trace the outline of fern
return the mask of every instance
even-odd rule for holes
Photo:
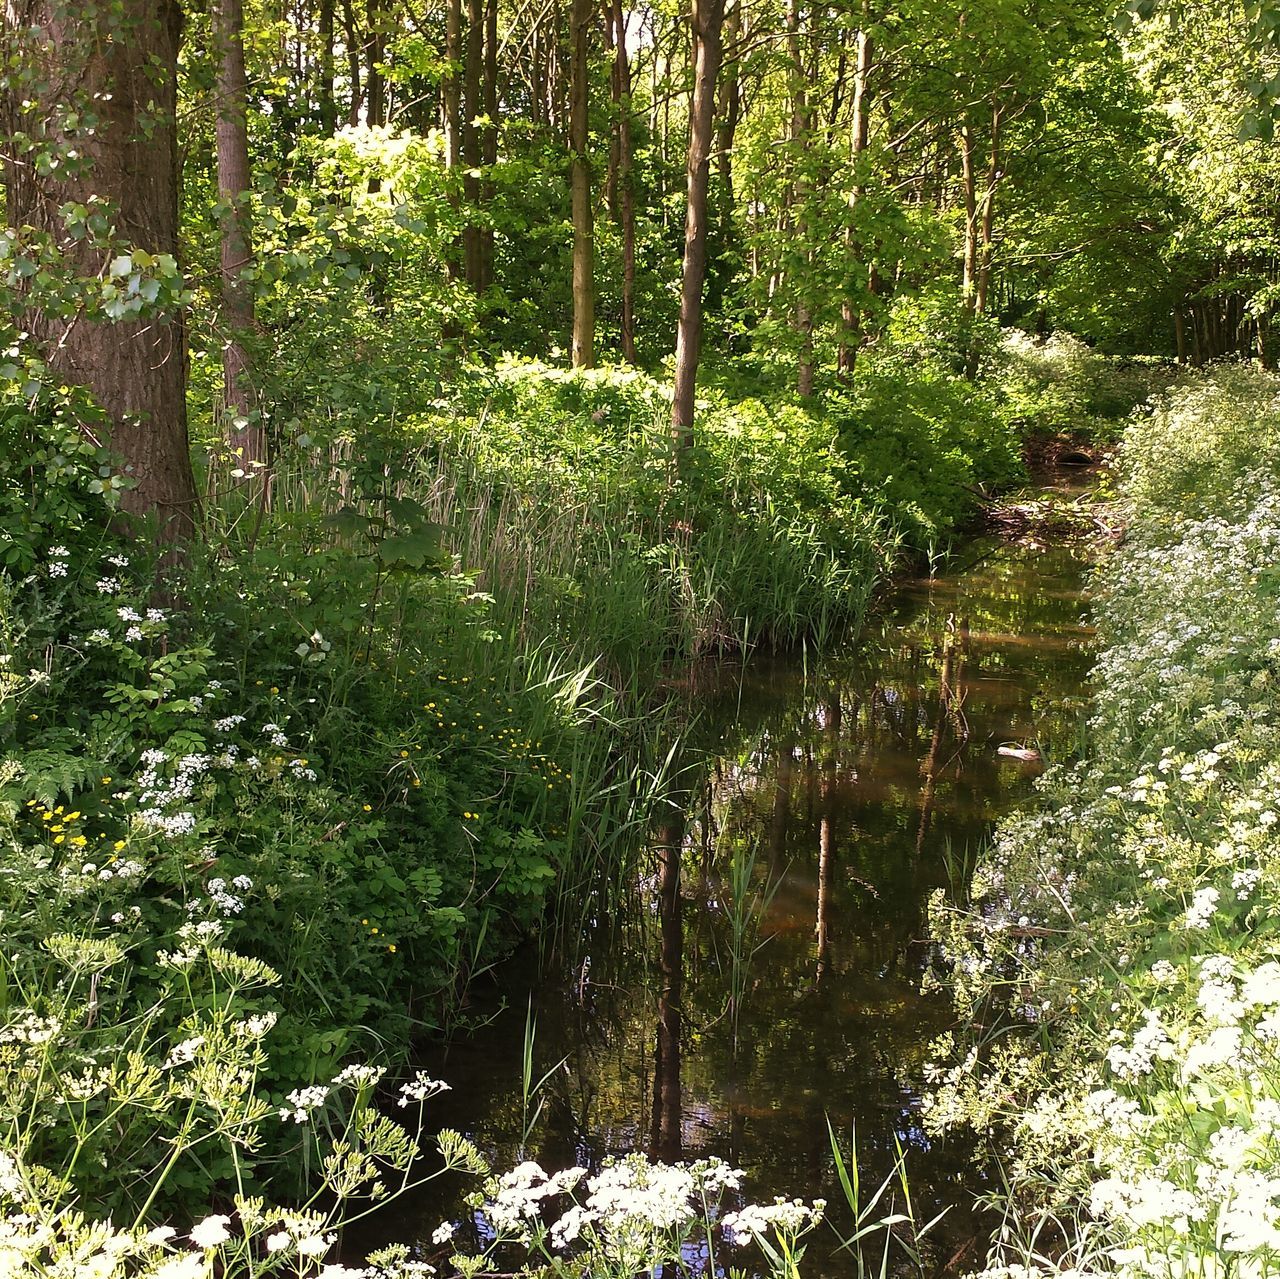
[[[93,784],[102,772],[101,762],[64,748],[41,747],[26,750],[21,757],[11,756],[0,759],[0,777],[11,778],[10,785],[17,789],[21,799],[34,799],[47,806],[54,805],[61,798],[70,798],[77,792]]]

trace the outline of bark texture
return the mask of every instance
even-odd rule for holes
[[[626,45],[627,21],[621,0],[611,0],[610,12],[614,43],[613,88],[616,116],[616,188],[623,250],[620,335],[622,354],[632,365],[637,362],[634,309],[636,273],[636,229],[631,106],[632,90],[630,59]]]
[[[182,17],[177,0],[9,0],[5,35],[31,42],[22,55],[29,82],[3,98],[6,140],[20,131],[77,149],[81,162],[60,167],[53,176],[37,176],[27,159],[4,143],[8,222],[20,235],[45,234],[58,246],[67,273],[88,281],[104,272],[104,257],[122,248],[178,256],[178,168],[176,122],[176,72]],[[53,370],[66,381],[86,386],[109,417],[111,446],[123,459],[134,486],[123,495],[124,510],[158,517],[160,536],[169,542],[191,536],[197,522],[197,499],[186,430],[184,321],[180,312],[112,322],[82,311],[68,319],[34,306],[25,319],[31,336],[42,345]],[[60,209],[69,203],[87,204],[92,198],[106,201],[113,211],[114,247],[69,238]],[[95,130],[66,131],[67,106],[76,104],[98,116]]]
[[[722,36],[725,0],[693,0],[692,13],[694,84],[691,106],[686,170],[687,200],[684,250],[676,349],[672,419],[673,446],[678,464],[693,444],[695,389],[701,342],[703,288],[706,276],[707,251],[708,193],[717,79],[723,54]]]
[[[254,416],[256,405],[250,360],[244,340],[254,326],[254,299],[251,285],[241,277],[254,260],[246,199],[251,186],[248,147],[242,0],[216,0],[213,7],[214,37],[218,63],[217,168],[220,209],[221,320],[226,331],[223,352],[225,441],[246,471],[266,464],[267,447],[261,421]]]

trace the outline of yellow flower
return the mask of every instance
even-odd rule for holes
[[[400,755],[401,758],[408,758],[409,752],[406,750],[401,750]]]
[[[371,928],[371,935],[377,935],[380,930],[375,926]]]
[[[107,785],[111,783],[112,779],[110,776],[103,776],[100,780],[101,785]]]
[[[362,806],[363,812],[371,812],[371,805],[367,803]]]
[[[390,944],[387,948],[388,952],[392,953],[396,952],[397,948],[395,944]]]
[[[116,851],[119,851],[124,849],[126,845],[124,840],[117,839],[113,846]]]

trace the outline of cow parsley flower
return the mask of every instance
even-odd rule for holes
[[[190,1233],[189,1238],[196,1247],[207,1249],[216,1247],[231,1237],[227,1226],[231,1218],[224,1214],[216,1214],[206,1218],[195,1226]]]

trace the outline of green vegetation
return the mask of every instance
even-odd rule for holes
[[[935,918],[964,1020],[985,1032],[960,1038],[928,1115],[937,1128],[970,1126],[990,1138],[1007,1182],[994,1199],[1005,1215],[991,1270],[1143,1274],[1270,1273],[1275,1246],[1276,1009],[1280,1001],[1276,941],[1275,787],[1280,768],[1274,693],[1280,624],[1277,619],[1277,380],[1270,375],[1228,366],[1173,390],[1125,432],[1119,486],[1130,513],[1129,537],[1101,568],[1097,612],[1103,642],[1086,755],[1047,773],[1035,812],[1006,824],[977,870],[963,908],[938,897]]]
[[[1188,375],[1214,359],[1275,363],[1275,15],[1269,5],[1134,4],[1118,24],[1110,0],[843,1],[828,9],[764,0],[529,6],[494,0],[16,0],[0,27],[0,1003],[0,1273],[125,1279],[328,1274],[333,1231],[419,1178],[416,1137],[379,1108],[419,1106],[442,1088],[420,1074],[393,1090],[414,1041],[465,1025],[473,983],[525,943],[564,957],[647,876],[647,833],[688,800],[701,665],[765,650],[822,650],[861,627],[878,589],[903,566],[940,560],[991,495],[1026,478],[1024,458],[1052,438],[1103,443],[1150,397],[1123,445],[1136,542],[1117,563],[1160,598],[1111,590],[1114,684],[1096,727],[1098,757],[1138,778],[1160,733],[1187,786],[1264,768],[1269,625],[1264,551],[1280,438],[1271,378],[1244,363]],[[533,1245],[537,1266],[621,1278],[703,1247],[714,1270],[713,1192],[739,1189],[723,1164],[651,1165],[635,1156],[584,1174],[556,1246],[516,1214],[509,1241]],[[729,1014],[736,1037],[775,883],[755,888],[756,844],[734,832]],[[734,1235],[757,1242],[772,1275],[795,1277],[819,1206],[733,1202]],[[678,1072],[682,954],[666,930],[659,1053]],[[1202,915],[1226,893],[1180,827],[1187,854],[1166,876]],[[532,1202],[579,1186],[524,1168],[487,1184],[489,1220],[510,1191]],[[1159,643],[1165,667],[1141,705],[1119,654]],[[481,1152],[447,1129],[435,1142],[449,1169],[489,1175]],[[1202,630],[1148,636],[1142,610],[1177,604]],[[1213,750],[1173,730],[1212,704]],[[673,840],[658,880],[678,907],[682,860]],[[596,1202],[622,1188],[650,1205],[615,1218]],[[838,1150],[832,1150],[860,1230],[872,1223]],[[1080,976],[1076,1002],[1128,1004]],[[402,1247],[370,1273],[417,1274]],[[937,700],[959,725],[945,653]],[[1255,980],[1213,961],[1217,986]]]

